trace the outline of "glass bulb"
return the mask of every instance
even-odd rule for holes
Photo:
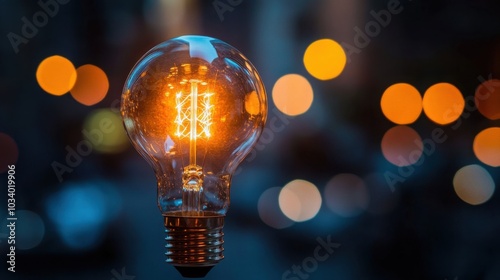
[[[202,276],[223,258],[223,222],[230,203],[230,188],[232,174],[254,145],[263,130],[267,114],[267,103],[265,89],[258,73],[248,59],[232,46],[217,39],[201,36],[182,36],[163,42],[150,50],[138,61],[129,74],[123,90],[121,111],[125,127],[133,145],[150,164],[156,173],[158,192],[158,206],[164,217],[167,244],[166,261],[173,264],[184,276]]]

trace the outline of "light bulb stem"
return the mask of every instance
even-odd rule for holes
[[[174,213],[164,214],[164,221],[166,236],[166,254],[166,262],[171,263],[175,266],[192,267],[196,267],[213,266],[224,258],[223,235],[224,216],[216,213],[206,212],[196,213],[176,212]]]
[[[183,169],[183,187],[182,210],[184,212],[201,212],[201,203],[203,192],[203,180],[204,176],[202,167],[189,165]]]
[[[188,212],[199,213],[201,210],[201,200],[200,202],[201,196],[201,192],[197,190],[184,188],[183,191],[183,200],[182,209],[184,212]]]
[[[198,115],[197,117],[198,105],[198,80],[190,80],[191,88],[191,94],[190,101],[191,105],[190,124],[190,165],[196,165],[196,155],[197,135],[197,121]]]

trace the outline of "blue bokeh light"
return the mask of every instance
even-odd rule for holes
[[[50,196],[46,202],[46,210],[50,220],[54,223],[59,234],[65,244],[72,249],[89,249],[97,245],[105,230],[105,226],[107,222],[116,216],[120,209],[121,200],[109,184],[101,182],[86,182],[82,183],[71,183],[64,186],[63,190]]]

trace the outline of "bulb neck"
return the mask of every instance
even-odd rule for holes
[[[224,258],[223,235],[224,216],[216,213],[207,213],[203,212],[202,215],[192,215],[192,213],[180,212],[163,214],[166,236],[166,254],[166,262],[173,264],[184,277],[204,277],[212,267]]]

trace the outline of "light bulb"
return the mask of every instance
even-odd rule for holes
[[[230,203],[230,189],[232,176],[237,167],[250,151],[263,130],[267,115],[267,98],[261,78],[250,61],[232,46],[217,39],[201,36],[182,36],[164,42],[152,48],[138,61],[129,74],[123,90],[121,111],[125,127],[133,145],[150,164],[156,173],[158,192],[158,206],[162,213],[166,230],[166,261],[173,264],[183,276],[202,277],[223,258],[223,229],[224,218]]]

